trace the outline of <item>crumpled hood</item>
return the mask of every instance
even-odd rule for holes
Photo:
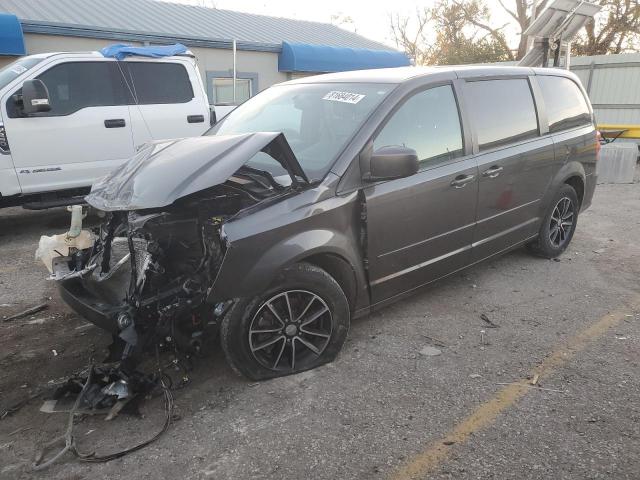
[[[256,154],[261,151],[268,153],[284,167],[292,178],[293,185],[297,185],[301,179],[308,182],[305,174],[282,133],[272,132],[258,132],[236,135],[205,136],[147,143],[138,152],[134,157],[104,177],[94,183],[89,194],[85,199],[92,206],[103,211],[134,210],[164,207],[183,197],[223,183]]]

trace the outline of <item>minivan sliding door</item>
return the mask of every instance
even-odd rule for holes
[[[479,184],[476,226],[473,241],[473,260],[478,261],[507,249],[533,236],[539,226],[540,202],[550,181],[554,163],[554,149],[552,140],[548,136],[540,137],[536,108],[528,78],[504,78],[498,79],[467,81],[465,85],[465,97],[474,137],[474,149],[479,170]]]

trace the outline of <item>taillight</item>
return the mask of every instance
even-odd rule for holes
[[[596,152],[596,156],[598,160],[599,158],[602,145],[602,137],[601,132],[596,130],[596,147],[595,145]]]
[[[9,145],[4,125],[0,123],[0,153],[9,153]]]

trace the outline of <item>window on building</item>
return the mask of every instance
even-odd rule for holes
[[[183,65],[176,63],[126,62],[132,79],[135,93],[140,104],[166,104],[187,103],[193,99],[194,95],[187,71]]]
[[[213,87],[213,100],[215,104],[239,104],[249,99],[253,95],[252,88],[251,79],[236,78],[236,98],[234,103],[233,86],[233,79],[224,77],[212,77]]]
[[[467,85],[470,108],[471,120],[477,132],[479,147],[480,151],[536,137],[538,133],[537,116],[531,90],[527,79],[507,79],[505,80],[486,80],[469,82]]]
[[[550,132],[555,132],[591,123],[591,115],[583,94],[575,83],[568,78],[555,76],[538,76],[537,78],[543,94]]]
[[[114,68],[112,62],[72,62],[55,65],[37,77],[46,85],[49,93],[51,110],[37,115],[40,116],[65,116],[87,107],[124,105],[127,103],[124,87],[120,74]],[[7,105],[9,116],[14,117],[18,115],[14,102],[10,99]],[[21,90],[16,93],[21,94]]]
[[[459,157],[463,154],[463,145],[459,114],[455,98],[451,86],[446,85],[429,89],[416,94],[409,98],[392,117],[383,128],[374,141],[374,150],[387,146],[403,146],[416,150],[421,166]]]

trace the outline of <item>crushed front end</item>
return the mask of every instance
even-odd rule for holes
[[[218,321],[231,303],[231,299],[215,304],[206,301],[221,265],[227,248],[224,232],[225,223],[256,208],[296,193],[301,178],[282,155],[294,158],[282,134],[250,134],[231,137],[203,137],[148,145],[127,164],[95,184],[86,200],[102,214],[102,223],[90,231],[78,229],[77,218],[67,234],[43,238],[39,252],[59,285],[62,299],[81,316],[113,334],[110,361],[127,360],[135,364],[142,353],[160,346],[189,354],[198,352],[211,334],[216,334]],[[278,161],[289,179],[277,181],[271,173],[245,164],[258,153],[265,154]]]
[[[80,250],[67,257],[57,258],[54,267],[63,299],[83,317],[115,335],[125,357],[137,346],[144,348],[158,341],[173,342],[183,350],[199,350],[205,329],[215,322],[215,306],[205,304],[207,289],[212,283],[225,251],[220,230],[224,217],[224,203],[233,203],[234,199],[216,198],[216,215],[208,215],[207,200],[200,199],[186,209],[150,213],[132,212],[109,212],[104,223],[94,230],[96,241],[91,249]]]

